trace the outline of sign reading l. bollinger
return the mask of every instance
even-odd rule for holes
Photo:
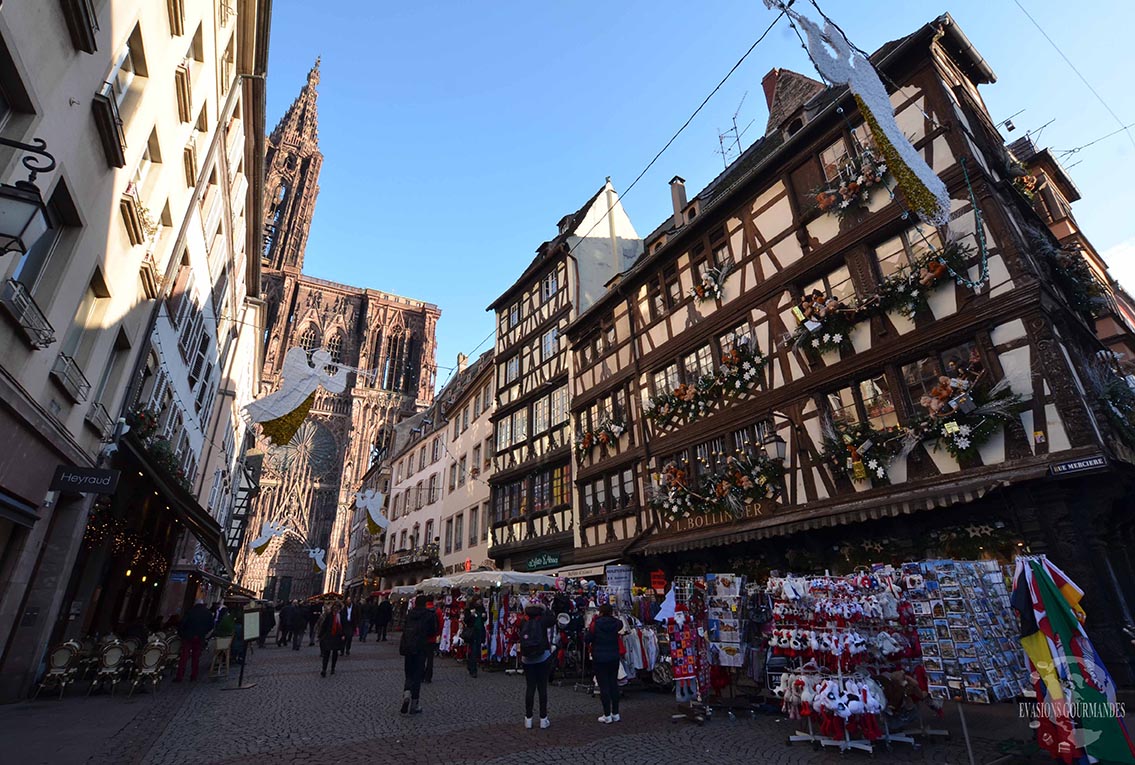
[[[743,515],[739,518],[727,512],[716,512],[696,514],[675,521],[665,533],[678,533],[707,528],[734,522],[741,520],[762,517],[771,509],[772,503],[751,503],[747,503]]]
[[[77,492],[103,494],[114,494],[120,477],[120,472],[116,470],[78,467],[66,465],[58,466],[51,482],[50,489],[54,491]]]

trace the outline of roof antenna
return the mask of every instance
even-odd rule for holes
[[[730,162],[742,153],[740,139],[753,123],[753,119],[741,130],[738,126],[738,117],[748,92],[746,91],[732,117],[732,128],[719,133],[719,149],[716,153],[721,154],[725,168],[729,166]]]

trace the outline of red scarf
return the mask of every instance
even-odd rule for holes
[[[336,613],[333,618],[333,624],[331,633],[334,637],[340,635],[342,631],[341,626],[339,615],[340,614]]]

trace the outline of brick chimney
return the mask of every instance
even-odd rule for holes
[[[781,72],[780,68],[772,68],[765,76],[762,80],[762,84],[766,100],[767,106],[771,108],[773,101],[777,83]]]
[[[459,373],[463,372],[467,369],[468,365],[468,356],[463,353],[459,353],[457,357],[457,372]]]
[[[683,212],[687,205],[687,199],[684,179],[676,175],[670,182],[672,196],[673,212],[673,226],[677,228],[682,226],[684,222],[683,217]]]

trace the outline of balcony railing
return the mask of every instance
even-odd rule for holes
[[[95,402],[90,407],[85,417],[85,421],[93,430],[99,434],[102,440],[109,439],[112,433],[114,425],[105,407],[100,402]]]
[[[23,284],[13,279],[8,279],[0,290],[0,303],[15,322],[30,345],[37,349],[43,349],[55,342],[54,330]]]
[[[91,0],[59,0],[75,50],[94,54],[97,49],[96,35],[99,29],[96,13]]]
[[[85,401],[90,392],[90,384],[85,377],[74,359],[67,355],[60,353],[57,357],[51,372],[52,378],[67,394],[76,404]]]
[[[179,120],[184,123],[190,122],[192,118],[191,64],[191,60],[187,56],[177,66],[175,72],[175,89]]]
[[[123,123],[114,90],[111,83],[107,82],[92,98],[92,110],[100,139],[109,166],[120,168],[125,166],[125,155],[126,143]]]

